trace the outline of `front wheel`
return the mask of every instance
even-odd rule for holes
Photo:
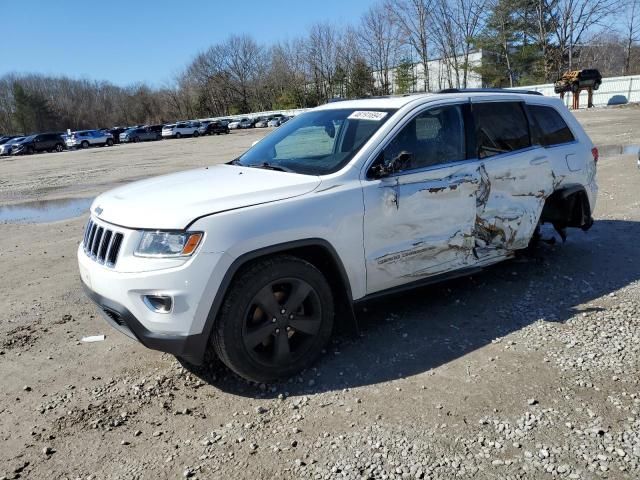
[[[193,136],[194,137],[198,137],[199,135],[199,131],[195,130],[197,131],[194,131]]]
[[[246,379],[257,382],[269,382],[289,377],[307,367],[318,358],[331,336],[334,318],[334,305],[332,292],[323,274],[312,264],[296,257],[284,255],[258,261],[241,273],[232,284],[221,309],[211,340],[215,353],[233,371]]]
[[[62,152],[64,150],[64,146],[61,144],[56,144],[55,149],[56,152]]]
[[[175,134],[175,138],[177,139],[181,138],[181,134],[182,133],[178,132]]]
[[[81,143],[81,147],[84,149],[86,149],[90,146],[89,145],[88,141],[84,141]]]

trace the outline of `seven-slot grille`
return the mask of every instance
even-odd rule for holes
[[[110,267],[114,267],[116,263],[123,239],[123,234],[99,225],[92,220],[90,220],[85,230],[83,242],[83,248],[86,254],[95,261]]]

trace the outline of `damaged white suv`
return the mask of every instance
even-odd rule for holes
[[[326,344],[336,324],[352,320],[353,305],[379,295],[467,273],[514,256],[516,251],[527,247],[543,222],[552,223],[562,235],[567,227],[590,228],[597,193],[596,174],[597,151],[579,124],[559,100],[523,92],[451,91],[444,93],[331,103],[295,117],[230,163],[144,180],[97,196],[78,254],[81,277],[87,293],[114,327],[151,348],[169,352],[193,364],[201,363],[207,352],[214,353],[231,369],[249,380],[264,382],[290,376],[313,362]]]

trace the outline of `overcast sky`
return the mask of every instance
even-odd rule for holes
[[[1,2],[2,36],[0,51],[0,75],[11,72],[25,73],[62,74],[77,78],[107,80],[120,85],[143,81],[155,86],[163,86],[200,51],[232,34],[248,33],[258,41],[267,44],[303,35],[312,23],[328,20],[343,25],[356,22],[369,6],[373,4],[374,0],[242,0],[198,0],[192,3],[181,0],[126,1],[122,0],[93,1],[51,0],[9,0]]]

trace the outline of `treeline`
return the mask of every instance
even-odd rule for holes
[[[106,127],[262,111],[316,106],[334,97],[358,97],[466,86],[471,73],[482,75],[484,86],[501,87],[551,82],[567,69],[598,68],[606,76],[640,73],[640,0],[416,0],[383,0],[368,9],[356,23],[342,27],[327,23],[313,24],[304,37],[268,45],[258,42],[249,35],[236,35],[197,54],[167,88],[152,88],[143,84],[122,87],[106,82],[27,74],[10,74],[0,78],[0,132],[22,132]],[[434,79],[427,65],[437,58],[448,75]],[[470,54],[482,50],[482,64],[469,62]]]

